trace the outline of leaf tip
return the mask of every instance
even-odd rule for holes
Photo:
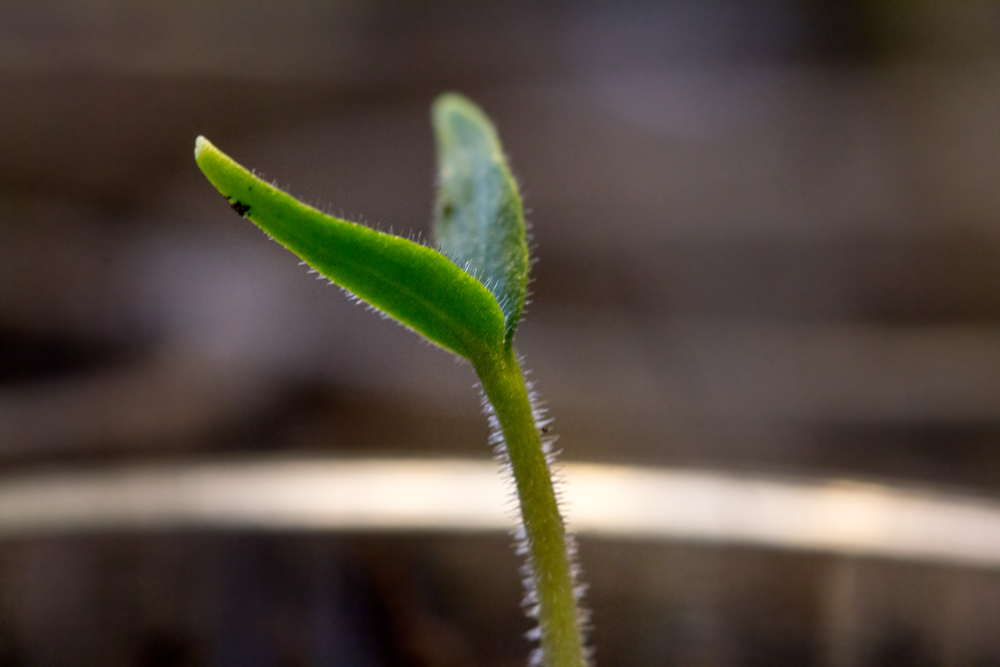
[[[194,153],[196,161],[200,160],[202,153],[213,146],[204,136],[200,135],[196,139],[195,144]]]
[[[456,140],[459,134],[468,134],[463,128],[475,128],[465,140],[478,135],[480,139],[484,139],[492,152],[499,152],[499,140],[494,125],[482,109],[468,98],[458,93],[450,92],[440,95],[434,102],[432,108],[432,123],[439,141],[451,142]]]
[[[444,115],[450,113],[467,112],[472,111],[481,113],[476,105],[466,97],[456,92],[447,92],[438,96],[434,102],[432,108],[432,112],[436,115]]]

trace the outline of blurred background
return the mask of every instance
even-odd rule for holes
[[[523,187],[536,242],[533,295],[516,341],[553,416],[565,460],[864,480],[998,498],[1000,482],[1000,5],[990,1],[840,2],[811,0],[400,2],[368,0],[160,2],[16,0],[0,4],[0,463],[5,480],[45,470],[113,470],[116,466],[307,455],[487,458],[487,429],[471,369],[350,302],[233,212],[197,171],[191,152],[198,134],[309,203],[344,217],[404,233],[428,231],[435,188],[429,104],[443,90],[461,90],[494,118]],[[527,654],[517,558],[505,534],[174,530],[52,534],[0,541],[0,665],[268,666],[521,665]],[[1000,577],[995,569],[671,540],[587,539],[581,543],[599,665],[977,666],[1000,664]]]

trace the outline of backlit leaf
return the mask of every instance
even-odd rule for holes
[[[439,345],[475,362],[499,348],[504,340],[504,315],[492,294],[475,279],[437,251],[412,241],[327,215],[298,201],[291,196],[258,178],[220,151],[203,137],[198,137],[195,149],[196,161],[208,179],[228,200],[235,211],[249,219],[276,240],[330,280]]]

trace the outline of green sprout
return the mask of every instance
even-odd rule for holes
[[[494,432],[491,439],[502,461],[510,463],[520,503],[522,551],[527,555],[526,600],[529,615],[538,619],[539,627],[529,635],[540,639],[540,647],[532,652],[531,663],[548,667],[581,667],[587,664],[572,543],[560,513],[550,470],[551,454],[512,340],[526,301],[529,262],[525,221],[520,196],[492,123],[476,105],[458,94],[445,94],[434,102],[432,113],[438,156],[439,182],[434,231],[440,252],[414,241],[326,215],[254,176],[202,137],[197,138],[194,158],[207,178],[230,202],[233,208],[334,283],[438,345],[469,361],[480,378]]]

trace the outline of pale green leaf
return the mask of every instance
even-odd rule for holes
[[[445,94],[435,102],[432,112],[438,154],[439,186],[435,215],[435,234],[442,252],[479,279],[494,295],[504,314],[505,340],[510,342],[526,302],[529,261],[523,208],[517,185],[508,167],[494,126],[481,110],[469,100],[457,94]]]

